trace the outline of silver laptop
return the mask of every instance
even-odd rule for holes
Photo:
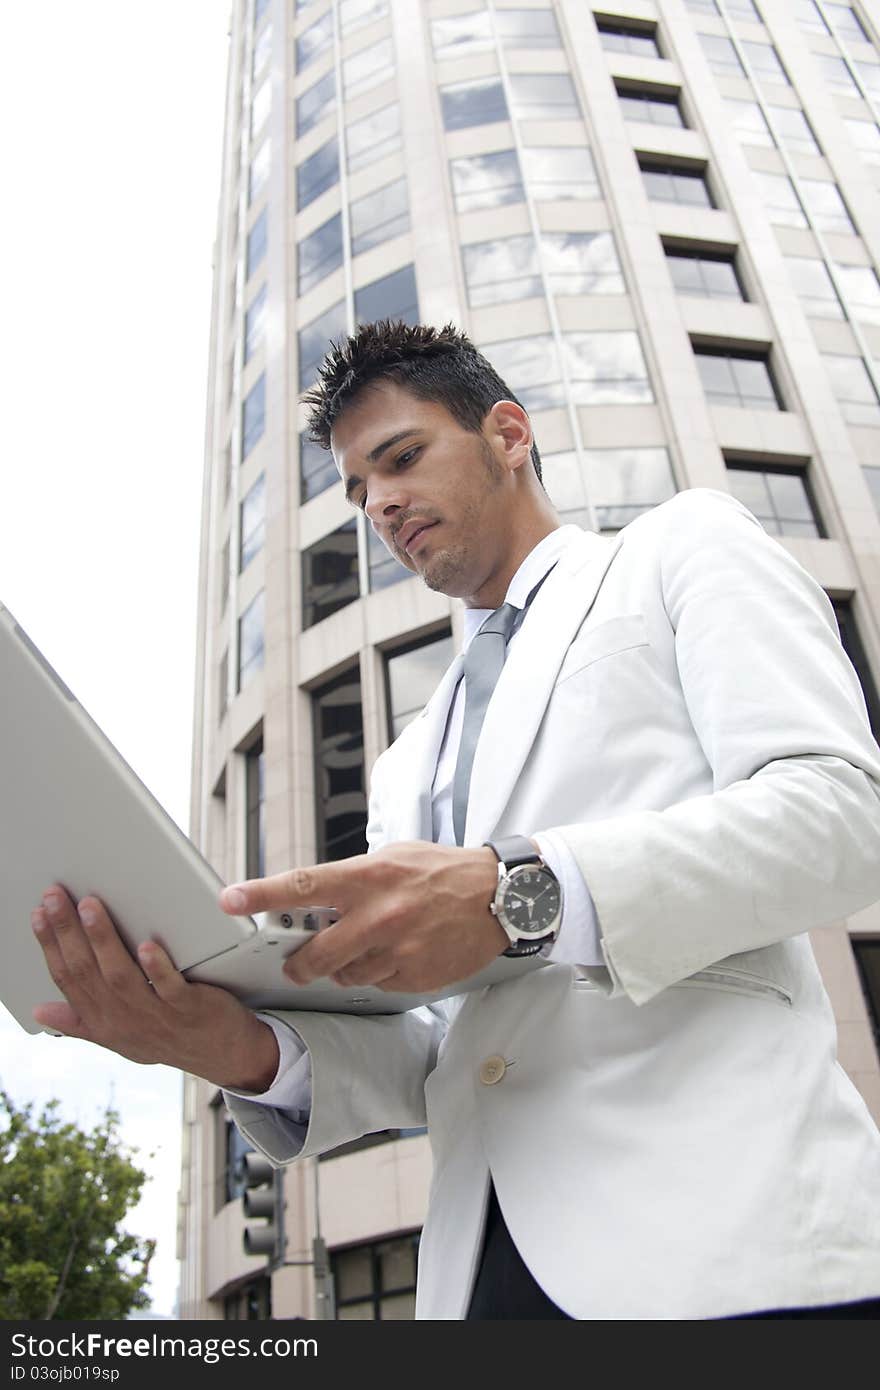
[[[368,987],[342,987],[326,979],[299,988],[282,974],[282,960],[337,915],[329,905],[236,919],[222,912],[217,899],[223,882],[159,804],[75,698],[10,613],[0,604],[0,930],[2,934],[0,1000],[28,1033],[46,1031],[31,1016],[35,1004],[60,999],[30,926],[30,914],[50,885],[58,882],[77,900],[90,893],[102,899],[130,952],[150,938],[161,943],[188,980],[225,987],[252,1008],[301,1009],[353,1013],[395,1013],[454,994],[505,981],[544,964],[542,958],[500,958],[471,979],[429,994],[403,995]]]

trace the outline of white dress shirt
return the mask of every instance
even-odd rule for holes
[[[562,886],[563,912],[557,939],[542,952],[552,961],[587,966],[603,966],[605,962],[599,942],[599,926],[593,901],[571,851],[559,836],[542,832],[535,833],[531,827],[521,827],[519,832],[535,840],[545,861],[556,875]],[[307,1125],[311,1101],[311,1065],[307,1049],[294,1029],[273,1016],[259,1014],[274,1030],[280,1049],[280,1062],[272,1085],[262,1094],[234,1091],[229,1093],[280,1108],[295,1124]],[[433,841],[438,844],[455,845],[452,804],[453,783],[464,717],[464,682],[462,678],[453,696],[432,789]],[[504,601],[521,608],[535,585],[549,572],[569,543],[574,526],[560,526],[539,542],[524,560],[511,581]],[[462,651],[465,651],[492,609],[465,608]],[[529,611],[507,645],[517,642],[530,617]]]

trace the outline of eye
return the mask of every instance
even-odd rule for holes
[[[420,451],[417,446],[406,451],[395,460],[395,467],[405,467],[414,460]]]

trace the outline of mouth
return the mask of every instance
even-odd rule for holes
[[[425,523],[418,526],[407,535],[406,534],[401,547],[409,556],[420,546],[423,536],[430,530],[440,523],[435,522],[433,523]]]

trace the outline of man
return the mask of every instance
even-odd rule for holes
[[[832,608],[819,587],[733,498],[710,490],[685,491],[609,538],[561,525],[542,485],[528,416],[490,366],[455,330],[370,324],[328,355],[310,400],[314,437],[331,447],[346,490],[393,554],[431,587],[465,601],[465,645],[427,706],[372,768],[368,855],[225,889],[222,905],[234,914],[331,901],[342,917],[288,960],[286,971],[300,984],[321,976],[392,990],[430,990],[470,976],[502,952],[545,957],[511,981],[426,1009],[375,1018],[286,1012],[257,1019],[220,991],[187,984],[156,945],[129,963],[97,899],[37,911],[34,924],[68,1005],[42,1006],[40,1021],[145,1060],[167,1060],[220,1084],[242,1132],[277,1164],[316,1154],[373,1130],[428,1124],[434,1158],[432,1193],[420,1250],[419,1317],[717,1318],[785,1312],[809,1316],[877,1316],[880,1293],[880,1139],[863,1103],[834,1060],[834,1020],[805,933],[880,898],[880,760],[857,679],[839,644]]]

